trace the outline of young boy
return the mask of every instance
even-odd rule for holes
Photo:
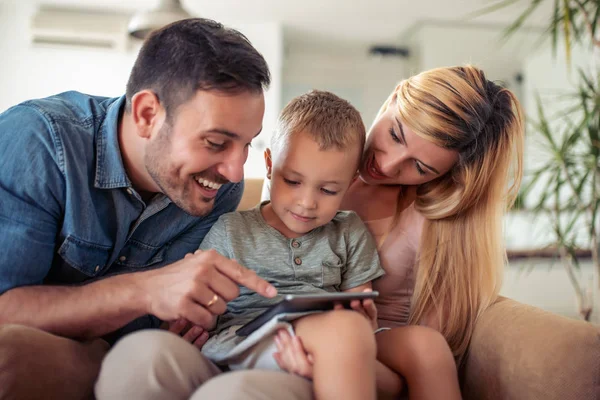
[[[351,212],[338,212],[340,205],[346,191],[355,177],[365,142],[365,129],[358,111],[346,101],[328,92],[313,91],[292,100],[283,110],[270,148],[265,151],[267,178],[271,180],[270,200],[251,210],[223,215],[213,227],[200,246],[202,250],[213,249],[251,269],[278,288],[279,297],[267,299],[243,287],[238,298],[228,303],[227,311],[217,319],[212,335],[203,348],[203,353],[219,364],[233,368],[276,368],[276,328],[248,344],[243,337],[236,336],[235,331],[281,299],[281,295],[370,290],[372,280],[383,275],[374,241],[357,215]],[[312,373],[316,399],[375,399],[375,344],[373,332],[375,313],[371,313],[371,322],[355,311],[337,310],[302,317],[286,324],[289,331],[300,338],[306,351],[311,354],[313,362]]]

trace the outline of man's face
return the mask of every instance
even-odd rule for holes
[[[243,178],[243,166],[247,158],[251,141],[261,131],[264,112],[264,97],[262,93],[243,92],[234,94],[212,91],[198,91],[195,96],[177,108],[174,118],[165,121],[147,146],[144,162],[148,172],[158,187],[178,206],[190,215],[201,216],[208,214],[212,210],[218,190],[223,184],[230,182],[240,182]]]

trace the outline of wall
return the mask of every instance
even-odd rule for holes
[[[43,97],[67,90],[75,90],[96,95],[119,96],[123,94],[130,71],[140,45],[132,44],[127,51],[96,49],[33,46],[29,41],[29,22],[37,7],[37,2],[29,0],[0,2],[0,53],[2,57],[0,64],[0,112],[11,106],[27,99]],[[283,33],[280,25],[276,23],[250,24],[230,23],[246,35],[267,60],[272,74],[272,85],[266,96],[266,109],[262,136],[269,136],[272,131],[280,106],[282,56],[283,52]],[[254,149],[250,153],[246,169],[246,176],[263,176],[262,159],[261,151]]]
[[[483,69],[489,79],[501,82],[521,97],[521,88],[516,78],[522,72],[523,62],[539,44],[540,32],[531,30],[517,34],[508,40],[503,39],[503,27],[491,24],[463,23],[452,24],[432,21],[425,21],[414,26],[406,31],[401,40],[410,43],[415,55],[411,61],[411,73],[417,72],[443,66],[462,65],[468,63],[473,64]]]
[[[565,316],[577,319],[581,318],[578,312],[575,293],[560,262],[546,259],[526,259],[511,262],[510,266],[505,270],[504,283],[500,295]],[[587,288],[588,293],[592,290],[594,279],[593,267],[591,261],[584,261],[578,273],[578,277]],[[596,308],[592,315],[593,322],[600,323],[600,309]],[[593,295],[598,296],[597,290]]]
[[[401,58],[381,58],[370,56],[367,47],[336,44],[296,43],[292,41],[286,45],[286,53],[283,72],[283,81],[282,104],[311,89],[329,90],[351,102],[360,111],[367,128],[371,125],[380,107],[399,81],[406,77],[406,60]]]

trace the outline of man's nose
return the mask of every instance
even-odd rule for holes
[[[247,157],[247,152],[237,152],[231,152],[225,160],[221,163],[217,169],[218,173],[227,179],[232,182],[239,182],[243,179],[244,175],[244,165],[246,161]]]

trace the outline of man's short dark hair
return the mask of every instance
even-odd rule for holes
[[[192,98],[198,90],[215,90],[234,93],[246,91],[261,93],[270,85],[270,74],[266,61],[243,34],[212,20],[199,18],[193,18],[175,22],[153,32],[145,41],[139,53],[130,75],[126,90],[126,109],[130,111],[132,98],[137,92],[148,89],[156,94],[167,113],[167,118],[172,117],[177,107]]]

